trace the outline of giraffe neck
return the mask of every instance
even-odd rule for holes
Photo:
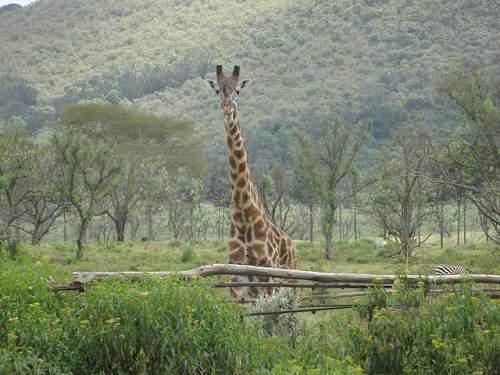
[[[252,181],[243,137],[242,137],[236,110],[232,115],[226,116],[225,120],[229,157],[229,161],[231,172],[232,194],[233,222],[249,223],[263,216],[266,217],[263,207],[258,196],[257,190]]]

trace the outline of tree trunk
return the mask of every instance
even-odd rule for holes
[[[485,235],[485,241],[488,242],[490,238],[489,233],[489,225],[488,220],[484,214],[482,214],[478,209],[479,218],[481,227]]]
[[[333,238],[331,231],[330,231],[326,233],[325,234],[325,257],[327,260],[331,260],[332,258],[333,249],[332,248],[332,236]]]
[[[403,203],[402,208],[402,219],[403,221],[402,225],[401,242],[401,248],[408,261],[408,259],[412,254],[412,238],[414,237],[414,233],[412,229],[412,204],[411,197],[412,196],[408,195]]]
[[[336,207],[330,204],[326,207],[326,211],[324,217],[323,229],[323,233],[325,238],[325,258],[328,260],[332,259],[333,255],[333,233]]]
[[[465,246],[466,242],[466,200],[464,196],[463,203],[463,243]]]
[[[460,245],[460,236],[461,218],[461,199],[459,196],[457,200],[458,205],[457,210],[457,246]]]
[[[76,259],[79,260],[82,258],[83,258],[83,249],[81,241],[78,238],[77,241],[77,248]]]
[[[79,233],[77,241],[77,248],[76,259],[79,260],[83,258],[83,243],[85,242],[88,225],[89,223],[87,219],[83,219],[81,223],[79,230]]]
[[[152,209],[149,207],[147,211],[148,221],[148,240],[152,242],[154,234],[153,229],[153,220]]]
[[[357,225],[357,211],[354,207],[353,211],[354,227],[354,236],[356,242],[358,240]]]
[[[67,234],[66,217],[66,213],[63,213],[63,235],[64,241],[66,244],[67,240]]]
[[[444,206],[443,202],[440,202],[440,212],[439,216],[440,234],[440,248],[443,249],[444,245]]]
[[[339,210],[339,238],[342,242],[343,238],[343,229],[342,212],[342,204],[340,203],[338,208]]]
[[[119,216],[115,222],[116,234],[116,238],[118,242],[124,242],[125,231],[126,221],[124,218],[124,217]]]
[[[16,239],[8,238],[8,243],[7,247],[9,252],[9,255],[14,259],[17,257],[18,253],[18,242]]]
[[[33,233],[32,234],[32,239],[31,241],[34,246],[38,244],[41,240],[41,223],[39,223],[38,221],[34,223]]]
[[[314,239],[314,208],[311,204],[309,207],[309,240],[311,243]]]
[[[131,223],[130,228],[130,235],[132,242],[136,242],[137,240],[138,229],[140,224],[139,220],[136,221]]]

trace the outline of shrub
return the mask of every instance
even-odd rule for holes
[[[192,249],[192,248],[186,245],[183,245],[182,248],[182,254],[180,260],[183,263],[188,263],[194,260],[195,254]]]
[[[272,314],[270,315],[256,316],[255,320],[261,323],[266,332],[271,335],[279,335],[289,337],[291,347],[295,346],[295,342],[299,331],[299,321],[296,314]],[[271,312],[297,309],[299,305],[299,301],[294,291],[290,288],[280,288],[270,295],[259,298],[254,305],[249,308],[249,312]]]
[[[484,297],[475,297],[471,294],[470,286],[462,286],[457,293],[436,303],[424,303],[425,284],[415,291],[407,287],[397,287],[396,295],[389,299],[393,307],[376,310],[366,329],[361,325],[353,326],[348,337],[348,347],[356,362],[364,367],[368,374],[498,374],[500,367],[500,310],[498,305]],[[374,298],[369,295],[368,301]]]
[[[367,294],[360,304],[357,306],[357,310],[361,318],[365,318],[371,321],[375,310],[380,309],[387,307],[387,293],[381,285],[377,287],[367,289]]]
[[[184,246],[184,241],[183,241],[179,239],[174,239],[172,240],[171,240],[167,243],[168,247],[176,248],[180,248],[183,244]]]
[[[144,278],[131,283],[123,280],[105,280],[96,284],[79,295],[55,295],[49,290],[46,277],[47,269],[37,269],[45,265],[19,266],[12,264],[9,270],[0,273],[0,373],[17,374],[57,374],[74,373],[139,374],[143,373],[154,374],[176,373],[193,374],[209,373],[218,374],[254,373],[266,361],[266,353],[261,350],[260,336],[254,335],[247,324],[239,318],[243,312],[240,307],[226,301],[200,281],[192,280]]]

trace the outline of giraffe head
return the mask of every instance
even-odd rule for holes
[[[236,100],[241,91],[247,84],[250,80],[245,80],[239,81],[240,66],[234,66],[232,75],[228,77],[223,74],[222,65],[216,65],[216,72],[217,80],[207,80],[218,96],[219,100],[219,105],[225,116],[231,116],[236,109]]]

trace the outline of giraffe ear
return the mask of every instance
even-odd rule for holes
[[[219,93],[220,89],[216,81],[212,80],[207,80],[208,84],[214,89],[217,94]]]
[[[242,80],[239,84],[239,86],[238,84],[240,90],[246,87],[246,85],[251,81],[248,79],[244,80]]]

